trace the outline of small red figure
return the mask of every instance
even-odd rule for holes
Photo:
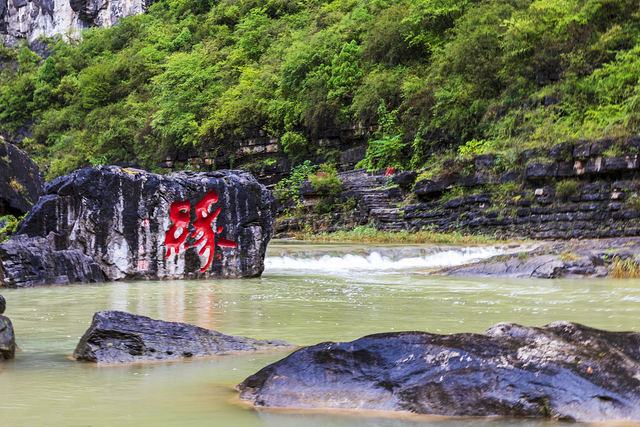
[[[171,249],[174,248],[176,256],[179,252],[179,248],[182,243],[185,243],[185,250],[189,248],[185,242],[189,234],[187,228],[190,221],[190,205],[189,201],[176,201],[171,204],[170,211],[170,218],[174,223],[166,234],[164,243],[167,247],[166,259],[171,255]],[[179,227],[183,229],[181,233],[176,239],[175,234]]]
[[[209,207],[218,201],[218,196],[215,190],[211,190],[195,205],[197,218],[194,224],[195,229],[190,236],[197,239],[201,232],[202,236],[194,243],[194,247],[204,243],[203,247],[199,250],[199,255],[203,255],[208,248],[209,250],[208,260],[206,264],[200,271],[203,272],[207,270],[211,264],[215,253],[215,234],[219,233],[223,230],[223,226],[218,226],[217,231],[213,232],[212,224],[222,210],[219,206],[212,215],[209,212]],[[218,238],[217,244],[226,247],[237,247],[236,242],[226,239]]]
[[[395,174],[395,167],[388,167],[385,172],[385,176],[391,176]]]

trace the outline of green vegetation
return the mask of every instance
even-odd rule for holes
[[[275,196],[283,203],[291,201],[294,205],[298,205],[300,201],[300,191],[302,184],[318,167],[310,164],[312,163],[308,160],[303,163],[304,164],[299,165],[293,169],[290,177],[282,180],[275,186]]]
[[[339,194],[342,190],[342,186],[337,174],[337,171],[334,164],[323,164],[319,166],[317,173],[308,176],[309,180],[316,191],[320,191],[330,196]]]
[[[0,130],[13,130],[30,120],[35,120],[33,139],[26,141],[26,148],[54,176],[94,163],[136,160],[151,169],[168,149],[177,147],[224,146],[251,129],[263,129],[280,139],[282,152],[299,163],[319,156],[327,161],[327,149],[317,146],[319,130],[345,122],[377,123],[363,167],[442,168],[446,159],[485,153],[501,153],[508,161],[523,149],[585,138],[620,138],[640,132],[640,11],[637,0],[253,0],[161,0],[153,4],[147,14],[125,18],[114,28],[85,30],[80,41],[51,41],[52,56],[45,61],[26,47],[0,49]]]
[[[640,278],[640,266],[636,260],[631,257],[624,260],[619,257],[616,257],[613,263],[609,267],[609,273],[610,277],[615,278]]]
[[[579,189],[580,185],[577,181],[573,180],[567,180],[556,183],[556,194],[560,197],[564,198],[572,196],[577,194]]]
[[[445,233],[440,233],[434,232],[428,229],[423,229],[413,233],[406,231],[380,231],[371,226],[366,225],[364,226],[358,226],[349,231],[338,231],[331,233],[314,234],[310,231],[295,234],[295,238],[299,240],[322,242],[340,242],[363,243],[409,243],[422,244],[426,243],[437,244],[491,244],[497,242],[506,241],[503,239],[495,238],[479,235],[465,235],[457,231]]]
[[[19,223],[26,215],[21,217],[17,218],[11,215],[8,215],[0,217],[0,224],[4,224],[0,229],[0,243],[5,242],[16,229]]]

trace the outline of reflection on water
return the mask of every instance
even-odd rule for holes
[[[166,320],[187,322],[226,333],[261,338],[279,338],[306,346],[328,340],[352,340],[367,334],[396,330],[427,330],[434,333],[481,332],[497,322],[510,321],[533,326],[565,319],[608,330],[634,330],[639,323],[640,280],[496,280],[430,277],[412,268],[345,268],[337,275],[314,269],[279,267],[272,263],[260,280],[137,282],[2,291],[8,302],[7,314],[16,326],[18,343],[22,350],[16,360],[0,364],[0,426],[272,426],[277,427],[300,426],[338,427],[347,426],[469,426],[514,424],[515,420],[392,418],[369,415],[257,412],[238,403],[233,387],[249,375],[284,356],[286,352],[237,355],[133,365],[100,367],[68,359],[97,310],[118,309]],[[334,257],[344,258],[347,254],[370,257],[361,246],[332,246]],[[318,259],[327,254],[325,246],[308,248]],[[517,420],[518,426],[545,423]]]

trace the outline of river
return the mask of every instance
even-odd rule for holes
[[[407,330],[419,330],[445,334],[463,332],[481,333],[496,322],[508,321],[536,327],[558,320],[568,320],[611,331],[633,330],[639,326],[640,280],[537,280],[446,278],[426,275],[434,267],[456,264],[506,251],[508,247],[458,248],[443,249],[425,246],[408,246],[337,244],[311,245],[274,242],[270,245],[264,274],[259,280],[128,282],[1,291],[7,300],[7,314],[13,321],[20,350],[15,360],[0,364],[0,427],[54,426],[59,427],[145,426],[344,427],[492,426],[496,425],[547,426],[543,421],[403,416],[394,418],[381,413],[274,411],[258,411],[239,403],[234,386],[263,367],[286,355],[287,351],[220,356],[172,361],[101,367],[69,359],[79,339],[90,324],[93,313],[100,310],[123,310],[159,319],[191,323],[228,334],[287,340],[304,346],[324,341],[352,340],[371,333]]]

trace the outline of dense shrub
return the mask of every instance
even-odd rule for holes
[[[483,141],[473,153],[500,153],[512,159],[523,149],[586,138],[620,138],[640,132],[640,11],[636,0],[357,0],[309,1],[162,0],[153,4],[147,14],[124,18],[117,27],[86,29],[78,42],[49,41],[52,54],[46,61],[23,45],[0,48],[0,131],[12,131],[32,121],[34,137],[25,144],[53,176],[104,158],[111,162],[137,159],[152,168],[166,149],[223,143],[259,127],[280,138],[284,154],[298,161],[326,156],[329,149],[315,144],[322,130],[355,120],[382,127],[371,135],[364,167],[416,168],[442,163],[442,155],[453,156],[470,141]]]

